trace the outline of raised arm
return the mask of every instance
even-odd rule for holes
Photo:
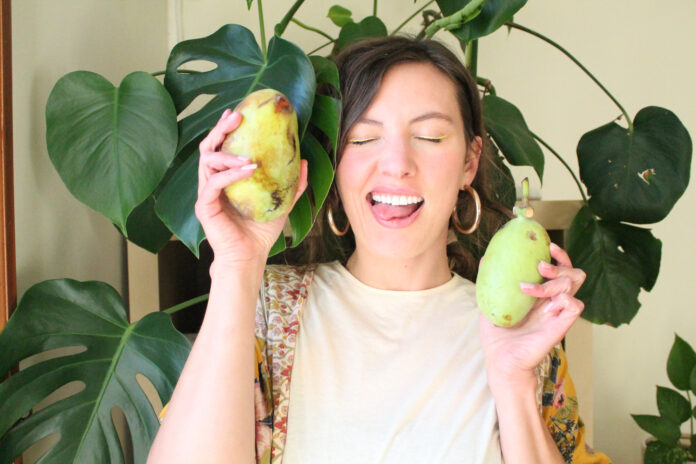
[[[537,376],[535,369],[552,349],[560,342],[582,311],[583,303],[573,297],[586,277],[582,270],[573,268],[566,252],[552,243],[551,256],[557,261],[557,265],[540,264],[539,271],[548,281],[540,285],[524,284],[522,289],[526,293],[540,298],[528,316],[517,326],[509,328],[496,327],[481,315],[480,331],[486,360],[488,382],[495,399],[498,417],[501,447],[505,460],[521,464],[548,464],[565,462],[554,441],[541,414],[536,400]]]
[[[254,328],[255,308],[269,251],[283,227],[286,216],[267,223],[256,223],[240,216],[226,200],[222,190],[231,183],[249,177],[255,168],[248,159],[220,152],[220,146],[226,135],[240,124],[242,116],[227,109],[217,124],[200,144],[199,181],[196,213],[214,253],[214,261],[210,271],[212,280],[208,304],[201,328],[175,389],[160,429],[150,451],[147,463],[213,463],[230,462],[253,463],[255,454],[254,375]],[[306,186],[307,169],[303,160],[297,199]]]

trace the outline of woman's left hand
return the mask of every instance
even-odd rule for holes
[[[522,283],[521,290],[525,293],[539,298],[525,318],[514,327],[499,327],[492,323],[484,316],[480,315],[480,335],[485,357],[489,383],[492,387],[500,383],[507,385],[535,377],[534,370],[555,345],[559,343],[582,312],[584,304],[574,296],[584,281],[586,275],[581,269],[573,268],[568,254],[553,242],[550,246],[550,253],[556,264],[541,262],[538,268],[541,275],[548,280],[541,284]]]

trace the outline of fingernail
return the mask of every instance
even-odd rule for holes
[[[221,117],[222,118],[224,118],[228,116],[231,111],[230,109],[225,109],[222,114]]]
[[[535,284],[523,282],[519,284],[521,285],[520,286],[521,290],[530,290],[535,288]]]
[[[229,115],[228,113],[226,117],[229,121],[230,120],[235,117],[235,116],[237,113],[233,111],[230,111]]]
[[[541,269],[546,270],[551,270],[552,268],[551,264],[545,261],[540,261],[539,266]]]
[[[257,168],[257,164],[253,163],[255,164],[249,164],[241,167],[240,170],[253,170]]]
[[[553,250],[557,250],[561,248],[556,244],[553,242],[551,242],[549,246],[549,248]]]

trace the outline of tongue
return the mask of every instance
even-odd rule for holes
[[[375,203],[372,207],[374,212],[381,218],[387,220],[398,218],[403,218],[408,216],[412,214],[418,208],[418,204],[401,205],[397,206],[383,203]]]

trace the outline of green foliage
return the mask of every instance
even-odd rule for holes
[[[352,12],[346,8],[339,5],[334,5],[329,9],[328,16],[334,24],[340,27],[344,27],[346,24],[353,22],[352,16]]]
[[[134,72],[125,77],[118,89],[100,75],[85,71],[75,71],[61,78],[51,91],[46,106],[47,146],[50,158],[66,186],[76,198],[107,217],[127,236],[126,223],[129,214],[152,193],[162,179],[174,156],[177,136],[176,117],[170,96],[157,79],[143,72]]]
[[[330,40],[316,50],[334,43],[329,57],[308,54],[280,36],[304,2],[296,0],[277,26],[267,48],[242,25],[225,25],[209,36],[177,43],[168,59],[164,86],[154,77],[143,72],[128,73],[118,88],[94,73],[79,70],[58,80],[46,105],[47,144],[50,158],[69,191],[79,200],[106,216],[130,241],[156,253],[174,233],[196,256],[205,235],[193,212],[197,194],[198,145],[226,108],[232,108],[254,89],[273,88],[286,94],[299,114],[301,155],[309,161],[309,187],[289,215],[292,237],[279,236],[271,255],[300,243],[309,232],[333,182],[342,104],[337,70],[331,59],[342,49],[365,38],[387,36],[387,27],[378,16],[368,16],[357,22],[349,9],[335,4],[327,15],[340,30],[336,39],[308,26]],[[136,324],[128,324],[119,296],[105,284],[61,280],[41,283],[28,291],[0,337],[0,374],[30,356],[58,347],[81,347],[87,351],[56,357],[27,368],[0,384],[0,462],[7,462],[38,439],[55,432],[62,436],[42,462],[122,462],[121,449],[111,423],[111,408],[123,409],[132,433],[137,462],[142,462],[157,426],[152,408],[135,381],[136,372],[150,379],[166,402],[189,350],[187,342],[172,327],[167,314],[152,314]],[[640,111],[627,130],[613,122],[585,134],[578,145],[579,172],[591,197],[570,226],[568,250],[575,264],[584,269],[588,277],[578,296],[587,304],[583,316],[597,323],[627,324],[637,312],[640,288],[651,290],[658,276],[662,243],[649,231],[623,222],[649,224],[665,217],[688,185],[692,146],[689,135],[677,117],[665,109],[649,107]],[[516,196],[509,165],[529,165],[543,178],[545,155],[519,109],[495,93],[489,79],[476,76],[483,87],[484,123],[492,141],[494,196],[504,205],[511,208]],[[437,0],[440,11],[422,9],[424,30],[451,32],[465,47],[504,26],[526,4],[526,0]],[[645,462],[681,462],[674,437],[680,421],[696,414],[676,390],[658,388],[659,416],[635,416],[638,422],[666,441],[649,445]],[[668,362],[669,378],[678,389],[696,391],[696,353],[678,336]],[[38,411],[35,407],[45,396],[71,382],[82,382],[82,391]],[[197,62],[208,62],[213,68],[202,72],[187,68]],[[476,53],[469,53],[471,68],[475,74]]]
[[[673,386],[682,392],[670,388],[658,386],[656,396],[659,416],[649,415],[632,415],[637,424],[644,430],[654,436],[655,440],[648,443],[644,457],[646,464],[681,463],[696,459],[696,435],[689,435],[687,443],[680,442],[681,432],[681,424],[690,421],[690,429],[693,430],[695,416],[692,408],[690,392],[696,393],[696,389],[692,389],[688,380],[696,375],[696,354],[690,344],[675,334],[675,338],[667,360],[667,371],[669,379]]]
[[[456,28],[449,31],[460,40],[466,42],[480,38],[490,34],[498,29],[513,18],[514,14],[522,8],[527,2],[527,0],[487,0],[483,5],[481,12],[472,20]],[[437,3],[445,17],[455,14],[473,0],[437,0]]]
[[[498,96],[486,95],[482,100],[484,120],[487,130],[509,163],[516,166],[533,166],[540,180],[543,180],[544,162],[543,152],[530,132],[522,114],[516,106]]]
[[[145,376],[155,387],[162,401],[168,401],[190,349],[189,341],[174,328],[169,317],[163,313],[152,313],[135,324],[129,324],[124,305],[114,289],[101,282],[81,282],[64,279],[41,282],[27,290],[0,337],[0,379],[16,364],[32,356],[60,348],[77,348],[70,354],[55,355],[22,370],[0,384],[0,462],[8,463],[39,439],[52,434],[60,434],[60,439],[47,453],[41,462],[61,464],[72,463],[124,462],[119,441],[111,416],[113,408],[121,409],[125,415],[132,439],[135,462],[144,462],[152,440],[158,428],[158,421],[152,406],[136,380],[137,373]],[[48,395],[69,384],[73,384],[78,392],[38,410],[33,409]]]
[[[657,222],[664,219],[685,190],[689,182],[692,145],[688,132],[676,115],[666,109],[655,107],[647,107],[638,112],[633,123],[633,132],[612,122],[583,135],[577,147],[580,175],[590,194],[590,206],[595,213],[607,220],[644,224]]]

